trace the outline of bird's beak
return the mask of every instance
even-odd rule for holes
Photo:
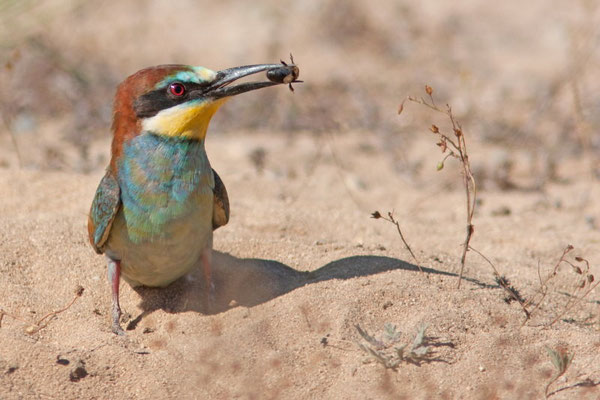
[[[218,99],[235,95],[254,90],[281,84],[289,84],[293,82],[298,82],[299,68],[293,64],[283,64],[264,64],[243,66],[226,69],[217,72],[216,76],[207,89],[204,90],[203,97]],[[241,78],[265,71],[268,81],[252,82],[246,82],[235,85],[229,85],[233,82]]]

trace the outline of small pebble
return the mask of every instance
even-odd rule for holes
[[[77,382],[82,379],[86,377],[88,373],[85,367],[85,363],[83,360],[79,360],[75,365],[71,371],[69,375],[69,379],[73,382]]]
[[[66,365],[70,364],[70,361],[68,359],[60,357],[62,356],[60,355],[58,355],[57,358],[56,363],[62,365]]]

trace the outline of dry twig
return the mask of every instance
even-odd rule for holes
[[[530,318],[530,314],[529,310],[525,307],[525,301],[522,297],[517,289],[513,287],[505,276],[500,274],[494,264],[483,254],[481,252],[470,246],[469,249],[473,251],[482,257],[492,268],[494,272],[494,277],[499,286],[508,294],[508,302],[513,300],[517,302],[521,307],[526,316],[526,320]]]
[[[458,283],[458,288],[460,288],[465,265],[466,254],[469,249],[469,245],[474,229],[472,221],[476,204],[476,199],[477,193],[475,181],[470,165],[465,136],[460,124],[455,118],[452,112],[451,106],[447,103],[445,110],[437,106],[433,97],[433,88],[426,84],[425,88],[429,101],[422,97],[420,98],[408,97],[405,99],[425,106],[435,111],[446,115],[449,119],[452,126],[453,134],[449,135],[440,130],[438,126],[432,125],[430,129],[439,139],[438,145],[445,156],[442,161],[438,163],[437,168],[439,170],[443,169],[445,160],[451,157],[458,159],[462,165],[463,173],[463,180],[466,196],[466,207],[467,211],[466,218],[466,236],[463,245],[463,250],[461,258],[461,265]],[[399,115],[403,110],[404,100],[398,110]]]
[[[381,215],[380,211],[376,211],[371,214],[372,219],[383,219],[395,225],[402,241],[406,248],[409,252],[414,260],[420,272],[422,273],[424,272],[422,269],[419,261],[413,252],[411,248],[405,239],[401,230],[399,223],[393,216],[393,212],[388,212],[388,216],[387,218]]]
[[[82,286],[77,286],[75,292],[73,299],[64,307],[58,310],[53,311],[43,316],[43,317],[33,324],[28,325],[25,329],[25,332],[30,335],[35,333],[48,326],[51,320],[57,315],[69,309],[75,302],[78,298],[82,296],[84,289]],[[28,322],[21,318],[0,309],[0,327],[2,319],[5,315],[22,322],[27,324]]]

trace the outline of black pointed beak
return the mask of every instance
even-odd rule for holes
[[[261,64],[236,67],[218,71],[214,81],[210,83],[209,88],[204,91],[204,96],[216,99],[237,95],[246,92],[276,85],[281,84],[289,84],[294,82],[298,82],[299,70],[297,66],[293,64],[283,64]],[[265,71],[268,81],[250,82],[246,82],[235,85],[231,85],[231,83],[244,77]]]

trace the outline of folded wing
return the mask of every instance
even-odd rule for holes
[[[109,169],[102,179],[96,192],[91,208],[88,220],[88,229],[89,239],[95,251],[99,254],[103,253],[102,247],[108,238],[113,221],[121,205],[120,194],[120,189],[116,179]]]

